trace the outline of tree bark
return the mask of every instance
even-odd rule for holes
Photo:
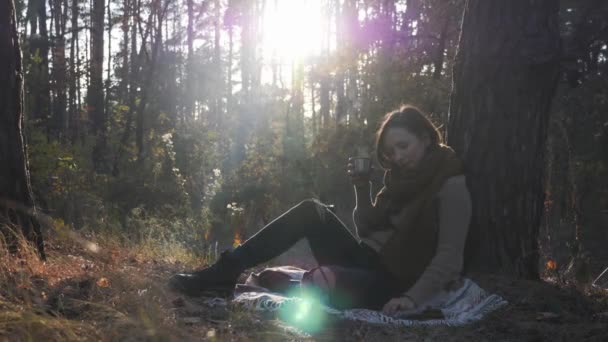
[[[93,6],[91,10],[91,40],[90,47],[91,51],[90,66],[90,72],[89,76],[90,82],[87,92],[87,102],[91,123],[91,131],[96,134],[103,130],[105,124],[104,105],[103,82],[104,34],[104,20],[105,0],[93,0]]]
[[[221,64],[221,49],[220,38],[221,34],[220,21],[220,0],[214,0],[214,41],[213,64],[216,72],[214,80],[218,85],[222,83],[223,78]],[[216,87],[213,94],[212,111],[215,116],[214,121],[216,130],[220,131],[222,126],[223,109],[222,102],[222,95],[223,87]]]
[[[560,46],[558,23],[558,2],[554,0],[511,0],[469,0],[466,5],[459,47],[454,66],[454,82],[451,96],[448,133],[449,143],[462,158],[465,164],[468,185],[474,202],[465,263],[470,271],[490,271],[530,278],[538,278],[538,233],[543,206],[543,183],[544,155],[550,106],[558,79]]]
[[[451,17],[449,13],[445,15],[446,17],[439,36],[439,40],[434,60],[433,61],[434,69],[432,78],[436,80],[440,79],[442,74],[444,61],[445,61],[445,54],[446,44],[448,29],[450,23]]]
[[[254,36],[252,32],[256,29],[254,28],[253,7],[256,4],[252,2],[244,2],[241,15],[241,54],[240,58],[241,70],[241,90],[244,95],[245,101],[248,102],[251,88],[252,86],[253,63],[254,59]]]
[[[62,8],[63,0],[52,0],[52,9],[55,26],[55,33],[54,42],[52,50],[53,62],[53,71],[52,69],[54,99],[53,100],[53,132],[56,137],[64,139],[68,131],[69,118],[66,109],[67,102],[66,87],[66,71],[65,48],[65,29],[66,23],[65,8]]]
[[[79,34],[78,23],[79,9],[77,0],[72,0],[71,15],[71,30],[69,67],[69,120],[68,118],[69,126],[69,134],[71,142],[75,143],[79,135],[80,119],[80,112],[81,108],[79,106],[78,95],[81,91],[77,86],[77,81],[80,73],[77,67],[78,52],[77,45]]]
[[[118,94],[118,99],[121,101],[125,101],[127,99],[129,80],[129,45],[130,39],[129,35],[130,23],[131,4],[130,0],[123,0],[123,10],[121,20],[121,29],[123,34],[121,50],[122,58],[122,64],[120,70],[120,80]]]
[[[154,39],[151,44],[151,59],[142,88],[141,98],[137,106],[136,113],[136,140],[137,160],[139,167],[143,166],[146,155],[146,141],[145,137],[147,129],[146,112],[146,107],[155,76],[159,50],[162,44],[162,26],[170,0],[165,1],[164,5],[160,8],[163,0],[158,0],[153,8],[157,8],[156,13],[152,12],[150,17],[149,26],[154,31],[154,35],[150,34],[150,37]],[[142,53],[145,53],[143,42],[142,43]],[[156,26],[154,26],[154,19],[156,19]]]
[[[35,216],[34,203],[30,181],[26,151],[22,130],[23,118],[23,74],[19,41],[16,24],[15,7],[13,0],[0,0],[0,7],[0,162],[3,166],[0,170],[0,229],[5,233],[9,233],[5,230],[11,225],[20,227],[25,237],[35,244],[41,257],[45,258],[42,236],[39,223]],[[12,234],[8,234],[10,243]]]
[[[112,57],[112,39],[111,35],[113,27],[112,13],[111,8],[111,4],[109,0],[107,6],[106,4],[107,12],[108,24],[107,28],[108,42],[108,46],[107,53],[108,51],[107,63],[107,67],[105,85],[105,94],[104,111],[105,115],[111,114],[110,107],[110,93],[111,81]]]
[[[48,53],[49,47],[48,32],[46,24],[47,19],[46,0],[30,0],[28,3],[28,17],[30,25],[29,48],[29,56],[34,62],[29,69],[29,79],[35,81],[27,85],[28,89],[28,93],[31,97],[28,101],[30,104],[28,110],[28,117],[32,119],[45,121],[49,115],[50,105],[50,97],[48,63]]]
[[[93,0],[93,6],[91,10],[91,35],[90,48],[91,52],[89,74],[89,86],[87,92],[87,109],[91,123],[90,130],[96,139],[95,147],[93,148],[92,157],[94,167],[96,171],[105,172],[107,167],[106,162],[106,120],[104,96],[103,73],[104,45],[104,22],[105,0]]]
[[[188,19],[187,30],[187,51],[186,74],[185,106],[184,121],[187,122],[192,122],[194,115],[193,116],[194,102],[194,92],[195,94],[194,85],[194,71],[193,62],[194,50],[193,46],[194,36],[194,9],[193,0],[187,0],[187,15]]]

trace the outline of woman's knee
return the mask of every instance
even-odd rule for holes
[[[317,200],[313,198],[307,198],[309,199],[305,199],[296,205],[296,207],[301,208],[305,208],[312,209],[316,207],[316,206],[321,203]]]
[[[297,204],[295,208],[296,208],[300,211],[305,212],[310,215],[314,215],[315,214],[319,215],[320,219],[324,222],[325,220],[327,209],[326,205],[316,199],[312,198],[310,199],[306,199]]]

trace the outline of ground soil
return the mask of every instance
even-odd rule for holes
[[[280,321],[231,307],[209,305],[204,298],[188,298],[172,292],[165,287],[167,278],[173,273],[188,267],[180,264],[142,258],[118,247],[106,253],[93,254],[77,246],[51,245],[47,263],[26,270],[13,269],[3,276],[5,283],[15,287],[0,289],[0,340],[165,340],[268,341],[299,340],[330,341],[592,341],[608,341],[608,290],[543,281],[517,280],[495,275],[475,275],[474,279],[484,288],[501,295],[509,301],[509,305],[491,314],[482,321],[462,327],[427,327],[397,328],[358,322],[332,322],[315,335],[307,335],[290,328]]]

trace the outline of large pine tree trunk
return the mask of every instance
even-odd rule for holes
[[[550,106],[558,78],[560,41],[558,27],[558,0],[469,0],[466,5],[459,48],[454,65],[454,86],[451,97],[448,142],[465,161],[468,183],[474,205],[467,250],[473,253],[467,256],[469,270],[498,272],[531,278],[538,278],[538,232],[543,204],[542,178],[544,165],[543,156],[547,131]]]
[[[16,25],[15,8],[13,0],[0,0],[0,165],[3,165],[0,169],[0,230],[4,230],[8,224],[20,227],[27,238],[35,243],[42,258],[44,258],[43,241],[39,224],[33,215],[34,204],[29,176],[28,165],[22,131],[23,115],[23,72],[21,62],[21,53]]]

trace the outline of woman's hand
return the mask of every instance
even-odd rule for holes
[[[393,315],[399,311],[410,311],[416,309],[416,304],[411,298],[407,296],[402,297],[394,298],[385,304],[382,311],[388,315]]]
[[[373,170],[373,166],[370,165],[369,172],[365,173],[356,173],[354,170],[353,159],[351,156],[347,165],[347,173],[351,179],[351,183],[358,187],[361,186],[369,184],[370,178],[371,178],[371,174]]]

